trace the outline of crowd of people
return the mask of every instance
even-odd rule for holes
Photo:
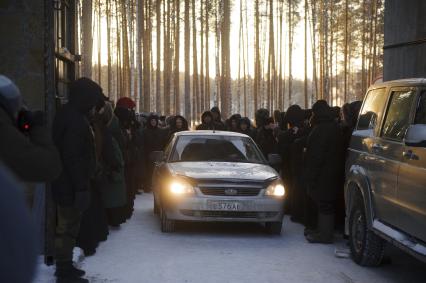
[[[80,247],[86,256],[93,256],[99,243],[106,240],[110,229],[119,229],[133,214],[135,196],[143,192],[150,192],[153,168],[152,153],[163,149],[176,132],[190,130],[188,121],[181,114],[168,117],[153,114],[144,115],[136,113],[136,103],[127,97],[119,99],[115,104],[105,96],[101,87],[90,79],[82,78],[70,84],[69,101],[57,111],[51,130],[46,125],[46,120],[41,112],[22,111],[23,103],[18,89],[9,79],[0,76],[0,129],[2,133],[0,148],[1,162],[7,167],[1,174],[14,175],[24,183],[29,196],[33,182],[48,182],[52,184],[52,193],[56,208],[56,231],[55,246],[56,276],[64,282],[88,282],[83,277],[85,272],[75,267],[72,261],[74,247]],[[305,235],[308,242],[315,243],[332,243],[334,229],[342,227],[344,218],[344,204],[343,191],[345,154],[360,108],[361,102],[346,104],[341,108],[329,106],[325,100],[319,100],[307,111],[296,105],[290,106],[286,112],[276,111],[271,115],[267,109],[256,110],[254,123],[248,118],[235,113],[224,121],[218,106],[201,114],[201,122],[194,130],[234,131],[245,134],[252,138],[266,157],[273,153],[281,155],[282,163],[279,168],[286,190],[286,203],[285,212],[291,216],[291,220],[305,224]],[[32,203],[27,196],[27,205]]]
[[[273,153],[281,155],[282,163],[278,170],[286,187],[286,200],[285,213],[290,215],[292,221],[302,223],[305,227],[304,235],[309,243],[332,243],[335,229],[343,230],[345,214],[344,194],[343,190],[345,174],[345,159],[351,136],[356,124],[361,105],[361,101],[346,103],[342,108],[329,106],[327,102],[321,99],[313,104],[312,109],[303,109],[297,105],[292,105],[284,112],[275,110],[272,117],[267,109],[260,109],[255,112],[255,128],[248,117],[243,117],[239,114],[233,114],[226,120],[222,120],[219,109],[215,106],[209,111],[204,112],[201,117],[201,124],[197,126],[195,130],[222,130],[239,132],[248,135],[254,140],[266,158]]]

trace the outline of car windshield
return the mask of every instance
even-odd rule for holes
[[[197,136],[180,136],[177,140],[170,159],[169,162],[199,162],[203,161],[226,162],[262,163],[266,163],[260,151],[250,138],[245,137],[233,136],[208,135],[203,136],[195,135]]]

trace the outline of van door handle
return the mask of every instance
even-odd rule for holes
[[[419,160],[419,157],[415,154],[414,153],[412,150],[408,150],[408,151],[403,152],[403,157],[407,158],[408,159],[415,160]]]

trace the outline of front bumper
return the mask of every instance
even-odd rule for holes
[[[164,211],[169,219],[186,221],[217,222],[278,222],[283,220],[284,199],[263,196],[249,197],[204,197],[195,195],[193,196],[178,196],[174,197],[170,196],[163,204]],[[212,209],[212,202],[216,202],[239,203],[239,210],[234,210]]]

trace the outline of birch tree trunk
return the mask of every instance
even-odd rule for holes
[[[191,106],[190,95],[190,21],[189,17],[190,7],[190,0],[185,0],[184,7],[184,44],[184,48],[185,54],[184,58],[185,62],[185,81],[184,100],[185,118],[191,121],[191,111],[190,104]]]
[[[83,56],[82,61],[82,77],[92,78],[92,48],[93,44],[92,31],[92,0],[83,0],[82,3],[82,52]]]

